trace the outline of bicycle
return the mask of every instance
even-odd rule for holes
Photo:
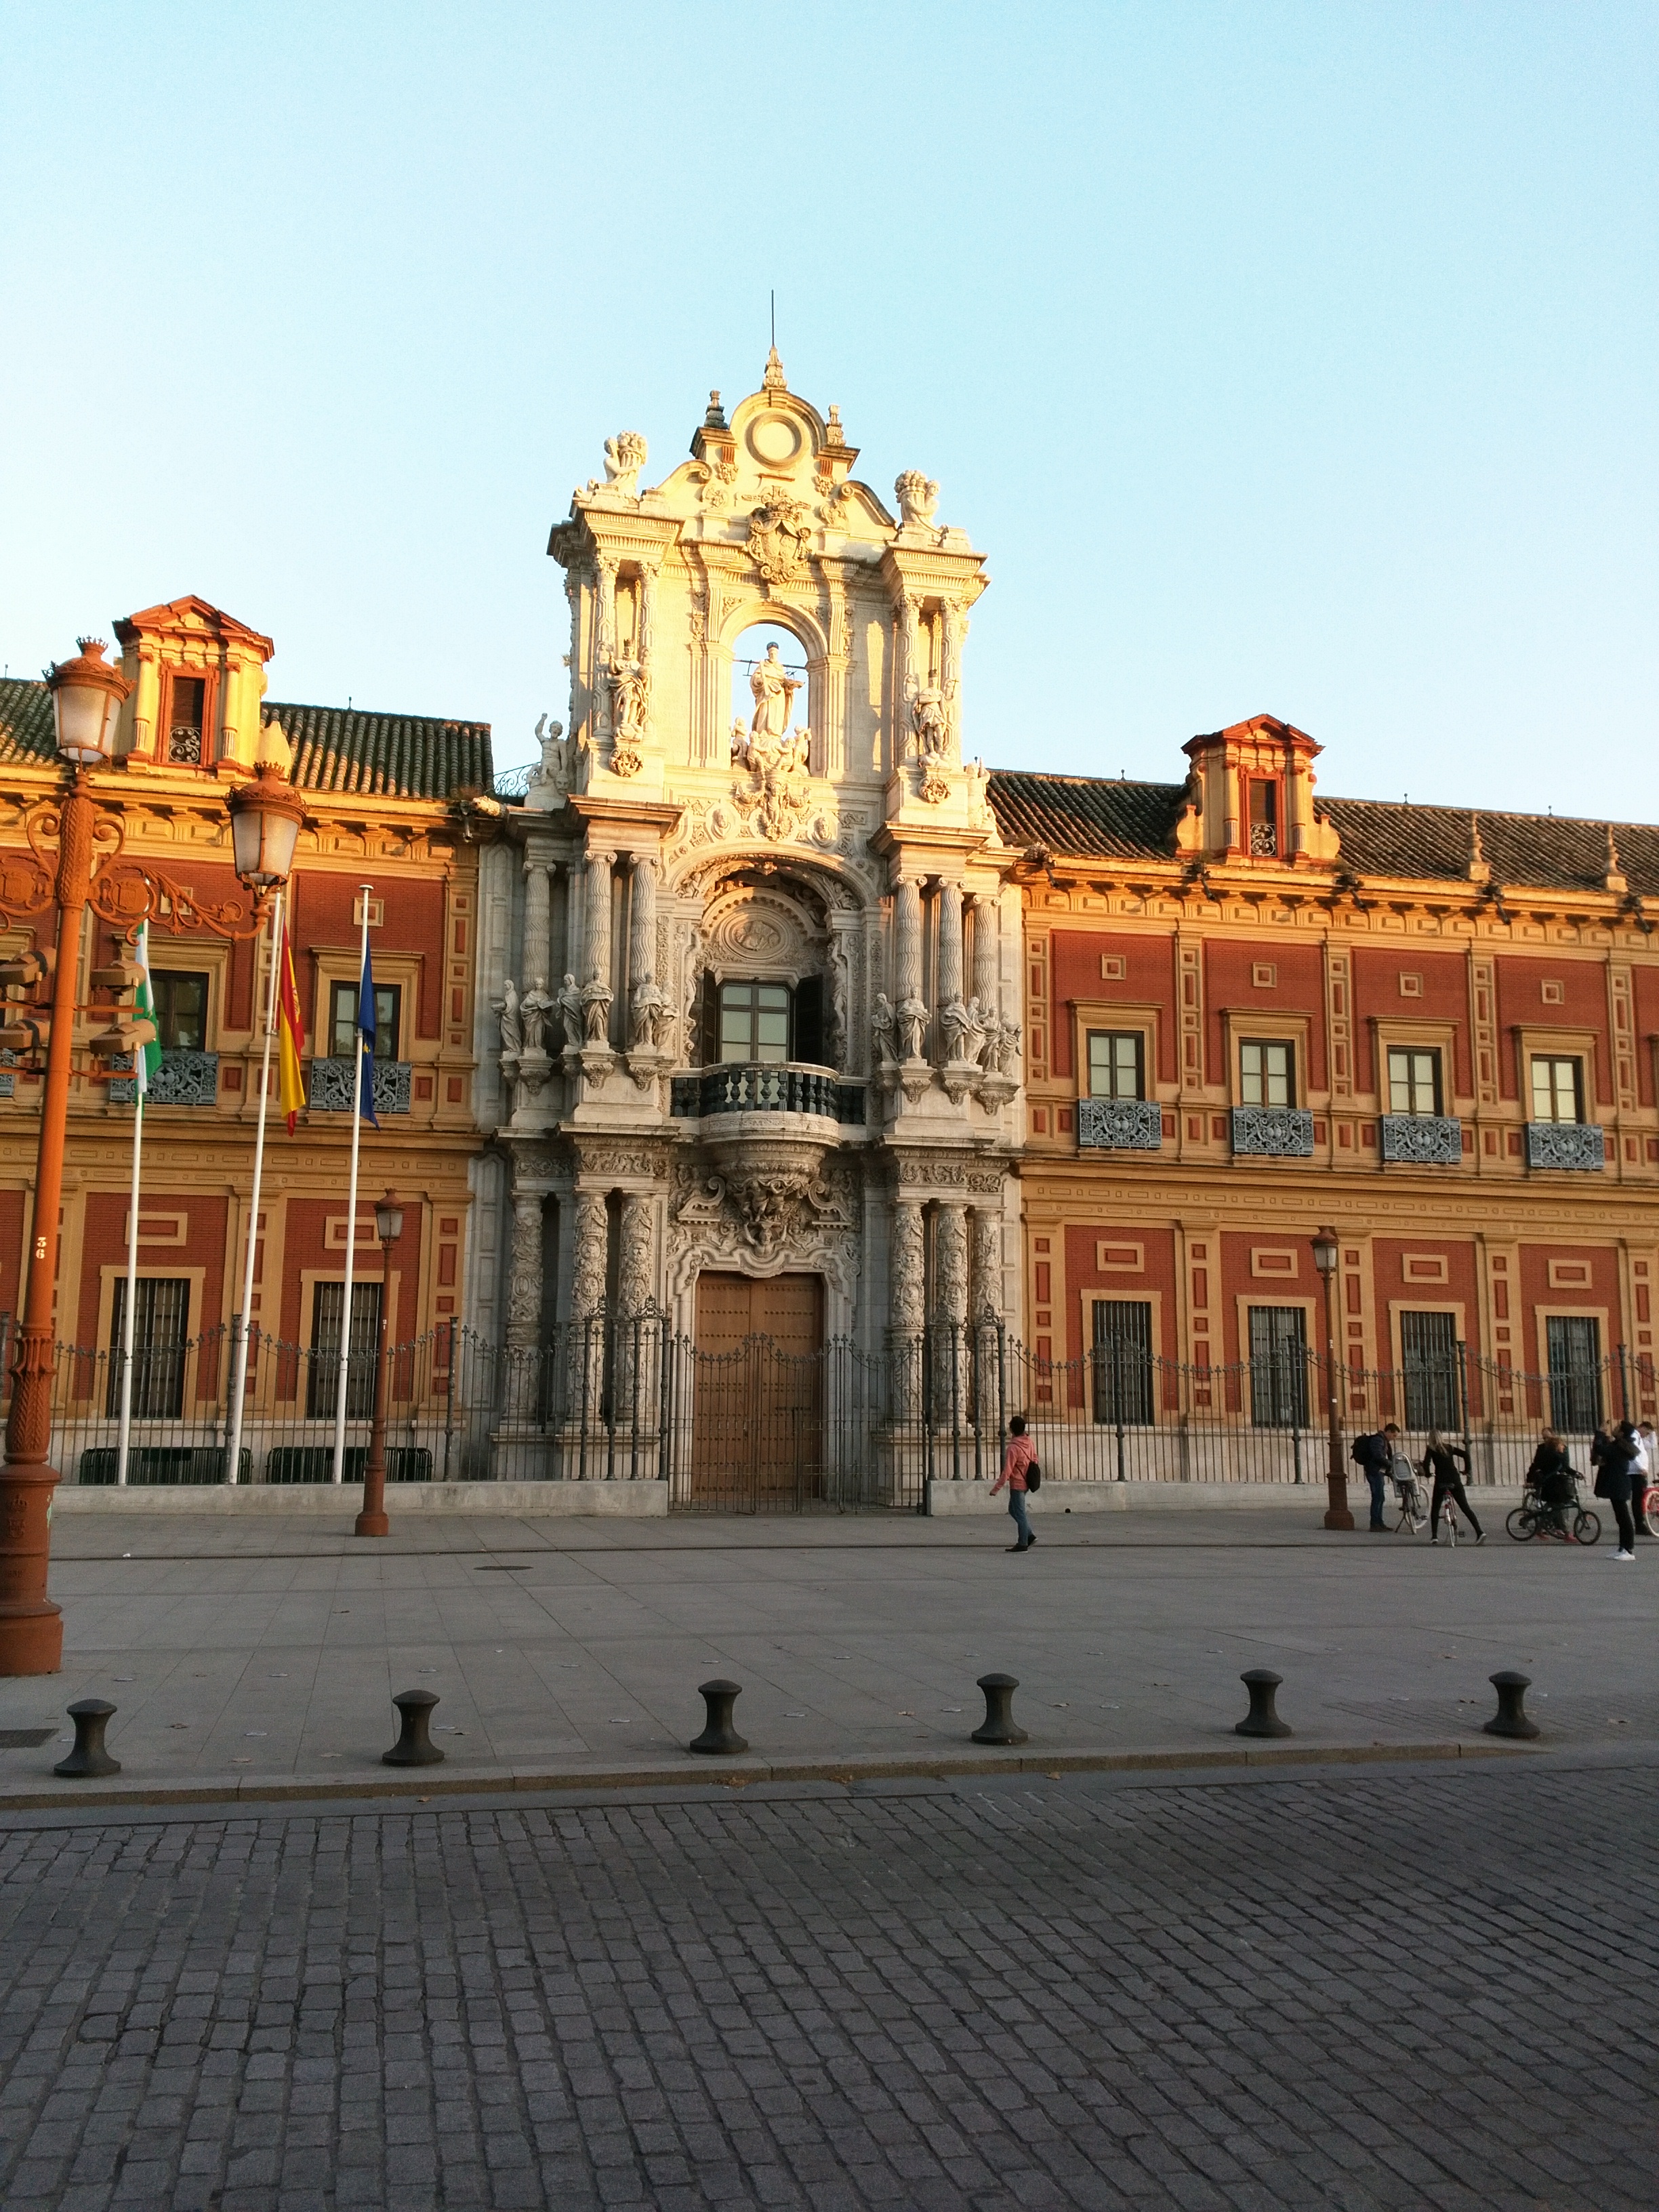
[[[1586,1545],[1595,1545],[1602,1531],[1599,1516],[1579,1503],[1577,1472],[1572,1471],[1572,1496],[1560,1509],[1564,1516],[1571,1516],[1568,1531],[1558,1529],[1554,1520],[1555,1508],[1544,1501],[1530,1481],[1525,1485],[1522,1502],[1505,1518],[1506,1533],[1515,1540],[1524,1541],[1540,1535],[1565,1536],[1566,1540]]]
[[[1413,1535],[1427,1522],[1428,1505],[1414,1470],[1409,1478],[1402,1479],[1390,1475],[1395,1492],[1395,1501],[1401,1510],[1394,1526],[1395,1534],[1407,1528]]]

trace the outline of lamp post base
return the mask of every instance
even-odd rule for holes
[[[360,1537],[387,1537],[390,1533],[389,1517],[384,1510],[374,1510],[365,1508],[356,1517],[354,1526],[354,1534]]]
[[[1356,1526],[1353,1516],[1346,1503],[1345,1484],[1340,1486],[1334,1480],[1329,1486],[1329,1498],[1322,1525],[1328,1529],[1352,1531]]]
[[[11,1605],[0,1604],[0,1677],[11,1678],[51,1674],[61,1671],[64,1636],[61,1608],[54,1601],[46,1601],[33,1605],[21,1601]]]
[[[0,1470],[0,1678],[46,1674],[61,1671],[63,1641],[62,1608],[47,1595],[51,1504],[58,1478],[57,1472],[37,1461],[19,1464],[14,1461]]]

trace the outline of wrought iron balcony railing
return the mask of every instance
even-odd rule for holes
[[[1380,1157],[1384,1162],[1418,1164],[1461,1164],[1463,1156],[1461,1120],[1455,1117],[1389,1114],[1380,1117]]]
[[[1231,1139],[1233,1154],[1264,1157],[1311,1158],[1314,1149],[1313,1117],[1308,1109],[1249,1105],[1233,1108],[1231,1114]]]
[[[842,1080],[834,1071],[807,1064],[724,1062],[694,1073],[675,1076],[672,1081],[671,1113],[674,1118],[691,1119],[742,1113],[776,1113],[808,1115],[849,1126],[863,1127],[866,1118],[866,1085]]]
[[[313,1059],[309,1065],[307,1094],[308,1105],[313,1110],[351,1112],[356,1081],[356,1062],[351,1057]],[[372,1100],[375,1114],[409,1114],[411,1106],[411,1063],[376,1060],[373,1064]]]
[[[1080,1148],[1152,1151],[1162,1148],[1162,1109],[1156,1101],[1084,1097],[1078,1102],[1078,1139]]]
[[[1529,1168],[1583,1171],[1601,1171],[1605,1168],[1606,1152],[1604,1133],[1601,1125],[1533,1121],[1525,1125],[1527,1164]]]
[[[174,1048],[163,1050],[161,1066],[149,1085],[146,1103],[154,1106],[213,1106],[218,1099],[218,1054]],[[111,1080],[107,1094],[111,1104],[132,1104],[136,1096],[136,1082],[132,1079]]]

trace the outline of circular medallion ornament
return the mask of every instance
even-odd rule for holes
[[[799,426],[787,415],[769,413],[758,416],[747,428],[747,441],[752,453],[763,464],[777,468],[793,460],[802,449],[803,437]]]

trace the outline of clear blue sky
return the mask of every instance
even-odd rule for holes
[[[0,370],[0,656],[28,672],[132,607],[193,590],[276,637],[273,696],[490,719],[502,763],[526,757],[538,712],[564,709],[565,605],[545,537],[618,427],[647,433],[653,482],[680,456],[713,384],[733,399],[758,383],[773,285],[793,386],[842,412],[878,491],[913,465],[942,481],[941,518],[969,529],[991,565],[965,660],[967,744],[994,765],[1174,778],[1187,736],[1266,709],[1317,736],[1326,791],[1651,818],[1659,813],[1656,189],[1659,9],[1599,5],[39,5],[0,15],[0,264],[12,331]]]

